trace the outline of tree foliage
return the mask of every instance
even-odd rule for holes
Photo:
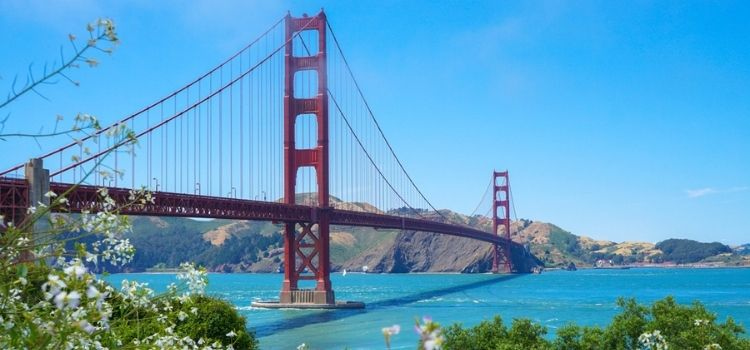
[[[710,349],[738,350],[750,349],[750,341],[745,337],[745,330],[731,318],[722,323],[717,321],[716,315],[708,310],[699,301],[689,305],[680,305],[671,296],[648,305],[637,304],[636,299],[619,299],[617,303],[621,310],[607,327],[582,327],[571,323],[558,329],[555,339],[549,340],[544,337],[547,332],[546,328],[527,319],[515,319],[508,328],[499,316],[490,321],[484,321],[474,327],[466,328],[457,323],[445,329],[444,349],[496,349],[585,350],[608,349]]]
[[[705,243],[687,239],[669,239],[664,241],[657,243],[656,248],[660,249],[663,253],[663,260],[673,262],[680,264],[689,263],[694,263],[702,260],[708,257],[723,253],[732,253],[732,248],[717,242],[709,243]]]

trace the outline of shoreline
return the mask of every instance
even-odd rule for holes
[[[727,266],[705,265],[669,265],[655,264],[653,265],[628,265],[599,268],[589,266],[577,267],[577,270],[620,270],[643,269],[750,269],[750,266]],[[382,275],[386,274],[399,275],[489,275],[493,273],[487,272],[470,273],[454,272],[434,272],[426,271],[424,272],[406,272],[402,273],[382,272],[370,272],[366,273],[360,272],[349,272],[346,274],[357,275]],[[177,270],[173,271],[142,271],[109,273],[110,275],[125,274],[151,274],[155,275],[166,274],[176,274],[182,271]],[[243,272],[217,272],[209,271],[208,274],[224,274],[228,275],[235,274],[248,274],[281,275],[284,273],[274,272],[253,272],[249,271]],[[544,268],[543,272],[559,271],[572,272],[560,267],[553,267],[549,268]],[[499,275],[513,275],[534,274],[530,272],[513,274],[496,274]],[[341,275],[341,271],[332,271],[330,275]]]

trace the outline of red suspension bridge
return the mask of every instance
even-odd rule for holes
[[[273,221],[284,224],[284,277],[280,294],[281,304],[336,305],[330,278],[329,231],[331,225],[361,226],[440,233],[480,240],[494,245],[493,271],[512,272],[510,229],[510,188],[507,172],[493,172],[490,205],[493,232],[487,232],[451,220],[433,206],[408,173],[385,136],[352,71],[323,11],[316,16],[284,17],[253,42],[210,71],[176,91],[109,127],[0,173],[0,213],[6,222],[23,223],[27,218],[27,208],[44,201],[46,192],[68,193],[69,212],[97,211],[98,189],[104,187],[116,202],[127,202],[130,189],[146,188],[155,194],[152,204],[124,208],[121,214]],[[106,136],[120,127],[134,131],[137,143]],[[302,288],[308,279],[315,287]]]

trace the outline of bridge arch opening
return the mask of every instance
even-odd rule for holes
[[[296,149],[313,149],[317,147],[318,137],[318,126],[317,115],[313,114],[300,114],[295,119],[295,145]]]
[[[294,48],[292,53],[294,57],[308,57],[316,55],[319,51],[319,31],[316,29],[305,29],[293,37],[292,47]]]
[[[507,213],[505,213],[505,211],[504,207],[500,206],[496,209],[496,217],[499,219],[507,219]]]
[[[297,169],[296,184],[296,191],[295,204],[313,206],[319,206],[318,191],[317,173],[315,168],[312,166],[304,166]]]
[[[315,98],[318,94],[318,70],[301,70],[294,73],[294,98]]]
[[[505,194],[505,192],[500,191],[496,193],[495,198],[495,199],[499,201],[503,201],[507,200],[507,198]]]

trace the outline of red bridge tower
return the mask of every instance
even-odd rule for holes
[[[509,183],[508,170],[500,172],[493,171],[493,196],[492,221],[493,233],[496,235],[504,235],[507,241],[503,246],[504,272],[511,273],[513,270],[510,247],[511,243],[510,230],[511,221],[510,218],[510,198],[509,191],[510,185]],[[499,272],[500,257],[501,253],[499,249],[498,244],[494,244],[493,251],[493,265],[492,270],[494,274]],[[502,227],[503,231],[498,233],[498,227]],[[498,209],[502,209],[502,214],[498,215]]]
[[[317,182],[317,206],[312,214],[313,222],[289,222],[285,224],[284,243],[284,278],[280,298],[282,304],[296,303],[335,304],[335,299],[330,280],[329,261],[329,164],[327,62],[326,57],[326,15],[321,11],[317,16],[296,18],[289,15],[285,18],[285,40],[284,114],[284,200],[286,204],[296,204],[296,183],[298,170],[303,167],[311,167],[315,170]],[[299,116],[306,114],[314,114],[317,124],[317,145],[310,149],[297,149],[295,143],[295,124]],[[295,98],[294,84],[295,74],[308,70],[316,71],[318,84],[316,97]],[[318,52],[306,56],[294,56],[294,38],[299,31],[318,31]],[[297,283],[301,280],[316,280],[315,289],[300,289]]]

